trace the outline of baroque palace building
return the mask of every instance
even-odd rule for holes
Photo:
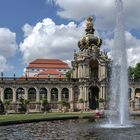
[[[67,63],[65,63],[62,61],[58,59],[37,59],[35,60],[30,63],[29,64],[26,68],[25,73],[26,76],[32,78],[30,77],[34,78],[32,77],[37,78],[65,78],[65,75],[70,69]]]
[[[101,108],[102,104],[98,101],[103,98],[105,102],[105,107],[107,107],[107,98],[109,95],[108,71],[108,67],[109,59],[106,53],[101,51],[100,47],[102,43],[102,40],[94,35],[94,31],[95,31],[92,20],[92,17],[88,17],[85,30],[85,36],[81,37],[78,43],[79,51],[74,51],[74,58],[72,62],[72,77],[69,79],[65,77],[66,72],[70,70],[67,64],[60,60],[56,59],[38,59],[30,63],[26,69],[26,73],[24,77],[16,78],[17,77],[10,78],[1,76],[0,83],[0,98],[2,102],[5,100],[10,100],[11,102],[9,107],[9,111],[14,113],[18,111],[17,107],[19,104],[19,99],[22,97],[29,100],[29,112],[41,112],[41,102],[44,97],[46,97],[48,101],[49,105],[52,110],[59,110],[61,106],[59,101],[66,100],[69,104],[69,111],[76,111],[81,109],[84,107],[85,110],[93,110],[97,108]],[[136,108],[134,109],[139,109],[139,106],[136,105],[140,97],[140,82],[130,82],[130,93],[131,107]],[[84,103],[78,102],[82,99]]]

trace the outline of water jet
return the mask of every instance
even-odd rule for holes
[[[127,62],[126,45],[125,38],[125,34],[123,18],[123,1],[121,0],[115,0],[116,10],[116,27],[114,35],[114,45],[112,48],[112,71],[110,83],[110,92],[109,109],[109,113],[108,117],[109,123],[108,127],[115,127],[120,128],[118,127],[124,128],[130,126],[129,116],[129,112],[128,93],[128,85]]]

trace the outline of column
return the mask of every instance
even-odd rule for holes
[[[101,87],[103,88],[102,91],[102,97],[105,101],[105,86]]]
[[[13,92],[13,101],[15,104],[16,100],[16,88],[12,88]]]
[[[102,66],[100,64],[100,78],[99,78],[101,81],[102,77]]]
[[[71,86],[69,89],[69,97],[70,107],[71,111],[74,111],[74,103],[73,90]]]
[[[60,88],[58,88],[58,102],[62,101],[62,89]]]
[[[102,65],[98,64],[98,78],[100,81],[101,73],[101,66]]]
[[[131,99],[134,100],[135,100],[135,89],[136,88],[132,87],[131,95]]]
[[[86,77],[89,77],[89,67],[90,66],[86,65],[86,70],[85,74],[86,72]]]
[[[71,86],[69,89],[69,102],[73,102],[73,91]]]
[[[79,99],[83,98],[82,95],[83,97],[82,87],[80,86],[79,88],[80,92]]]
[[[83,78],[86,78],[86,65],[83,65]]]
[[[101,85],[99,94],[99,98],[103,98],[103,94],[102,96],[103,90],[102,85]]]
[[[84,65],[81,65],[81,78],[84,78]]]
[[[25,92],[24,98],[27,99],[28,99],[28,88],[24,88]]]
[[[86,107],[87,105],[87,111],[89,108],[89,93],[88,89],[90,88],[86,87],[86,96],[87,102]]]
[[[40,101],[40,96],[39,89],[37,87],[36,94],[36,102],[39,103]]]
[[[132,98],[131,103],[131,110],[135,110],[135,102],[136,104],[135,97],[135,89],[136,88],[132,87],[131,96],[131,100]]]
[[[84,111],[88,110],[87,109],[87,89],[85,85],[84,90]]]
[[[51,89],[49,89],[51,88],[47,89],[47,97],[49,104],[51,101]]]
[[[81,78],[81,67],[79,63],[78,68],[78,78]]]
[[[102,79],[106,78],[105,77],[105,65],[103,63],[102,68]]]
[[[1,100],[3,103],[4,99],[4,89],[2,88],[0,90],[1,96]]]

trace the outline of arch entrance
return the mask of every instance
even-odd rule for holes
[[[98,104],[99,94],[99,88],[96,86],[91,86],[89,89],[89,94],[88,92],[89,96],[89,107],[90,109],[94,109],[99,108],[99,102]]]

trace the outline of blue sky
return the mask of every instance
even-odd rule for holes
[[[94,16],[95,22],[96,34],[100,36],[105,40],[101,49],[109,50],[113,45],[113,38],[115,23],[115,8],[113,0],[109,0],[103,1],[99,4],[98,0],[61,0],[0,0],[0,61],[1,65],[0,72],[4,72],[4,76],[12,76],[15,72],[17,76],[23,75],[23,70],[29,62],[37,58],[58,58],[63,60],[69,63],[73,58],[73,51],[76,47],[77,50],[77,42],[84,33],[85,18],[90,15]],[[128,46],[128,63],[133,66],[140,61],[140,21],[139,17],[140,9],[139,11],[140,0],[123,0],[124,4],[125,21],[127,46]]]
[[[53,5],[48,3],[44,0],[0,0],[0,28],[9,28],[11,31],[16,33],[16,40],[18,44],[23,40],[23,34],[22,27],[23,27],[25,23],[30,23],[28,24],[34,25],[38,22],[47,17],[52,18],[57,24],[66,23],[66,21],[62,19],[58,16],[56,16],[56,6]],[[8,64],[15,66],[12,69],[12,70],[4,72],[6,76],[7,75],[12,75],[15,73],[20,76],[23,72],[23,68],[26,66],[22,64],[22,55],[20,51],[17,51],[15,55],[7,59],[8,60]]]

